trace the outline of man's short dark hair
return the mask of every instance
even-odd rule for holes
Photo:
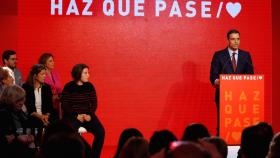
[[[238,30],[234,29],[230,30],[229,30],[227,34],[227,39],[229,39],[231,34],[236,33],[238,33],[240,36],[240,32]]]
[[[88,68],[90,68],[85,64],[77,64],[72,68],[72,72],[71,72],[73,80],[75,81],[79,81],[81,78],[82,73],[83,69]]]
[[[17,53],[15,51],[11,50],[5,50],[2,55],[2,60],[3,64],[5,64],[5,60],[9,60],[9,59],[11,55],[15,55]]]

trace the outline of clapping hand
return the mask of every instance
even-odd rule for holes
[[[78,114],[77,118],[82,124],[84,121],[84,116],[83,115],[85,114]]]
[[[85,122],[86,121],[87,122],[91,121],[91,116],[86,114],[83,114]]]

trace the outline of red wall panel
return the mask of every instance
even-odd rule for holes
[[[280,87],[280,82],[279,84],[280,79],[280,75],[278,69],[280,66],[280,61],[279,63],[280,55],[279,56],[280,48],[280,44],[279,46],[280,38],[280,32],[279,27],[280,29],[279,13],[278,13],[280,5],[280,2],[276,0],[273,0],[272,3],[272,13],[273,35],[273,69],[272,67],[273,73],[273,101],[272,112],[273,110],[272,116],[273,126],[274,130],[279,132],[280,130],[280,123],[279,125],[280,119],[279,114],[280,110],[278,97],[279,99],[280,97],[279,89]]]
[[[102,9],[103,1],[99,0],[94,1],[90,9],[93,11],[93,16],[65,16],[50,16],[50,0],[23,0],[18,2],[17,13],[1,15],[0,27],[1,35],[0,49],[15,49],[18,53],[19,62],[18,66],[26,77],[31,66],[36,63],[40,54],[46,51],[54,53],[56,65],[64,84],[70,80],[70,72],[73,65],[81,62],[86,63],[90,66],[91,80],[96,86],[99,100],[98,114],[105,126],[107,132],[106,145],[115,145],[121,130],[127,127],[136,127],[143,131],[147,139],[155,129],[168,128],[175,132],[177,136],[181,137],[184,127],[191,122],[201,122],[207,125],[213,135],[215,131],[216,107],[214,103],[214,90],[209,83],[209,72],[211,59],[214,51],[226,48],[226,32],[233,27],[241,31],[241,48],[250,51],[252,56],[256,73],[266,75],[266,121],[271,122],[277,131],[280,127],[275,122],[279,122],[277,100],[273,100],[272,108],[272,89],[274,98],[279,98],[277,92],[279,77],[277,72],[279,53],[279,26],[276,9],[279,4],[278,0],[273,0],[272,7],[270,1],[239,0],[243,8],[236,18],[231,18],[224,5],[230,1],[225,1],[219,18],[215,17],[221,1],[211,1],[211,18],[201,18],[201,0],[194,6],[198,14],[192,18],[185,17],[186,12],[185,5],[186,1],[179,1],[182,17],[169,17],[172,1],[168,2],[166,10],[161,13],[159,17],[155,17],[155,1],[146,1],[144,6],[145,17],[137,17],[133,16],[133,1],[131,1],[131,15],[123,17],[118,15],[116,2],[115,16],[105,16]],[[66,11],[70,0],[63,0],[63,15]],[[81,12],[84,5],[80,0],[76,0]],[[272,87],[272,73],[273,75],[273,90]]]

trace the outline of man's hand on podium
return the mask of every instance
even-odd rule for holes
[[[216,79],[214,82],[214,86],[215,88],[219,88],[220,83],[219,79]]]

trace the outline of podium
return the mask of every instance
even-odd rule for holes
[[[255,124],[261,121],[264,121],[264,75],[247,75],[229,74],[231,75],[221,74],[220,77],[220,107],[219,114],[220,118],[219,122],[220,126],[220,136],[230,145],[239,145],[241,141],[242,130],[247,127]]]

